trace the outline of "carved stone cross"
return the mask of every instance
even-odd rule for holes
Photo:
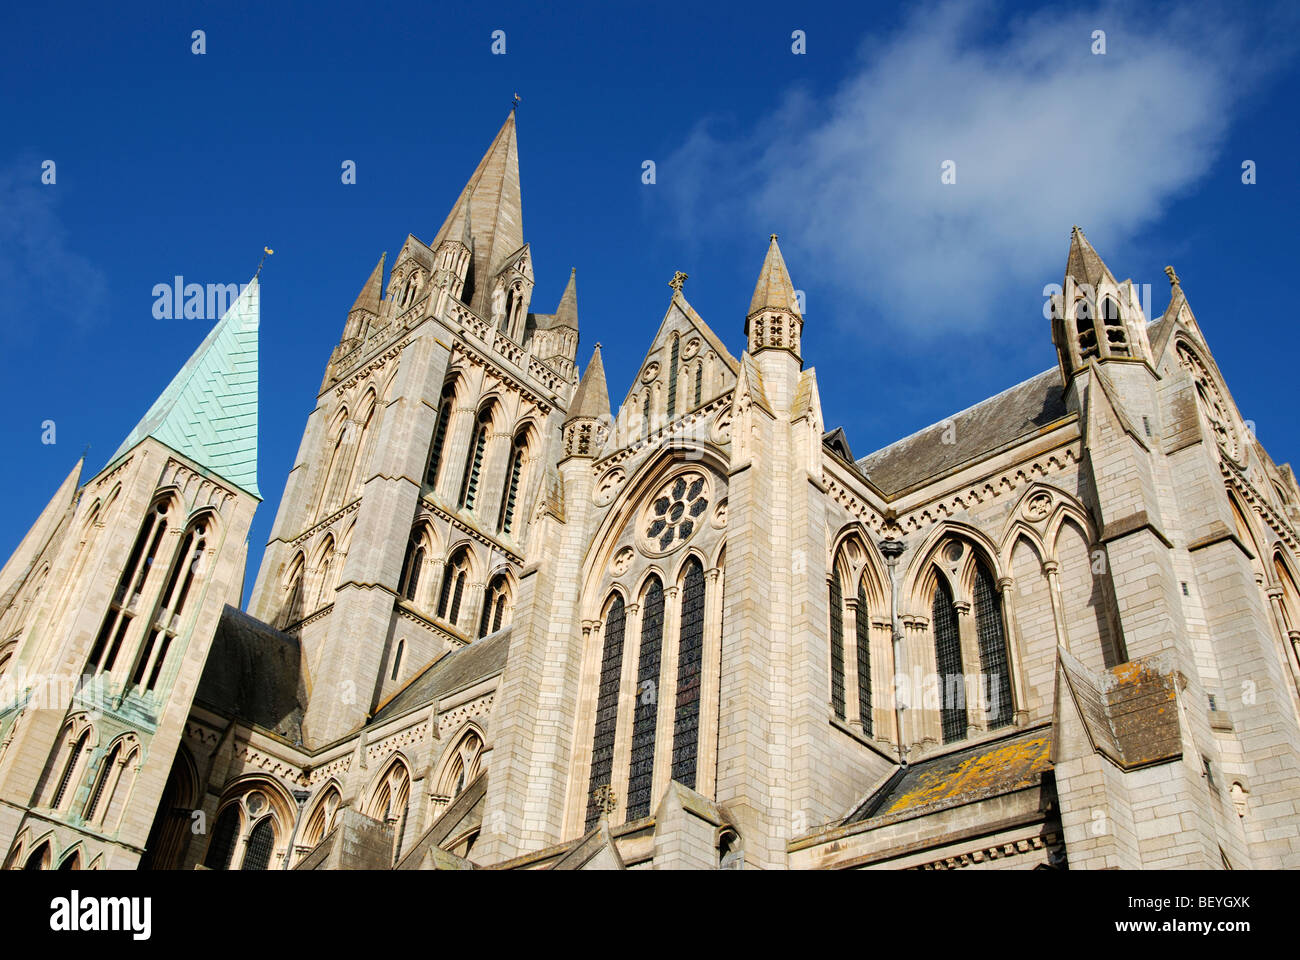
[[[685,280],[688,279],[688,275],[680,271],[676,271],[673,278],[668,285],[680,294]]]

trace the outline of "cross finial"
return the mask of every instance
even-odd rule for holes
[[[521,98],[517,92],[513,94],[512,106],[511,109],[513,113],[516,110]]]
[[[688,274],[679,271],[675,271],[672,281],[669,281],[669,286],[679,293],[680,293],[686,279],[688,279]]]
[[[778,239],[778,235],[776,233],[772,233],[771,235],[770,233],[770,241],[775,243]]]
[[[1173,266],[1169,265],[1164,268],[1164,271],[1169,278],[1171,287],[1180,285],[1180,280]]]
[[[260,272],[267,256],[271,255],[275,252],[270,248],[264,245],[264,252],[255,272],[255,278],[260,277]]]

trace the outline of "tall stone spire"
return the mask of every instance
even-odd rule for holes
[[[366,283],[360,292],[350,312],[363,309],[378,315],[382,298],[384,270],[386,251],[380,258]]]
[[[584,371],[574,395],[569,414],[564,426],[564,456],[569,457],[581,457],[594,458],[598,456],[608,437],[608,426],[610,419],[610,407],[607,385],[601,357],[601,345],[597,342],[590,361]]]
[[[1086,284],[1095,289],[1104,278],[1112,284],[1117,284],[1116,280],[1088,240],[1079,226],[1075,225],[1072,229],[1071,244],[1067,260],[1066,277],[1073,277],[1077,284]]]
[[[803,320],[794,287],[778,244],[776,234],[771,234],[768,248],[751,301],[745,324],[749,352],[754,355],[763,350],[778,349],[790,351],[797,359],[800,355],[800,345]]]
[[[503,267],[504,259],[524,246],[515,117],[512,110],[463,189],[431,245],[436,250],[445,239],[461,239],[471,248],[473,256],[472,270],[476,280],[471,306],[480,316],[488,316],[489,281]]]
[[[578,330],[578,316],[576,296],[576,268],[571,268],[571,275],[557,307],[552,326],[563,326]],[[599,350],[595,355],[595,362],[599,362]]]
[[[146,437],[152,437],[229,482],[260,498],[256,480],[258,421],[258,331],[260,319],[260,285],[254,277],[110,459],[116,461]]]

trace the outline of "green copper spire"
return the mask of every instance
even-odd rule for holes
[[[146,437],[152,437],[220,477],[261,499],[256,480],[258,420],[258,340],[260,287],[256,276],[222,317],[109,461],[115,461]]]

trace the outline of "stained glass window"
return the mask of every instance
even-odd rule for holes
[[[653,578],[645,594],[636,688],[627,805],[627,821],[646,817],[650,812],[659,693],[661,650],[664,621],[664,591],[659,579]]]
[[[669,420],[675,416],[678,375],[679,347],[679,338],[675,335],[672,339],[669,367],[669,377],[667,407]]]
[[[999,598],[991,574],[980,564],[976,567],[974,597],[978,640],[983,672],[984,693],[989,699],[988,726],[992,729],[1007,725],[1012,721],[1013,713],[1006,649],[1006,641]]]
[[[232,803],[222,812],[215,826],[203,864],[211,869],[222,870],[228,869],[234,850],[234,845],[240,825],[240,815],[238,804]]]
[[[870,663],[870,623],[865,588],[860,584],[857,597],[856,625],[859,713],[864,732],[870,736],[873,732],[872,693]]]
[[[592,795],[597,788],[610,785],[618,705],[619,689],[622,666],[625,628],[625,606],[621,596],[616,595],[609,608],[604,629],[604,638],[593,741],[591,773],[589,781],[586,829],[591,830],[599,820],[600,808]]]
[[[966,735],[967,718],[965,700],[965,689],[959,633],[952,595],[946,583],[940,578],[934,597],[932,615],[937,667],[940,685],[942,728],[945,743],[963,739]]]
[[[830,638],[831,702],[835,717],[842,719],[845,717],[845,709],[842,592],[838,571],[831,579],[829,599],[830,607]]]
[[[689,562],[683,584],[672,763],[672,779],[691,788],[695,788],[699,732],[700,698],[703,642],[705,579],[701,564],[694,559]]]
[[[240,870],[266,870],[269,866],[274,844],[274,831],[272,818],[268,816],[260,820],[253,828],[247,840],[245,856]]]

